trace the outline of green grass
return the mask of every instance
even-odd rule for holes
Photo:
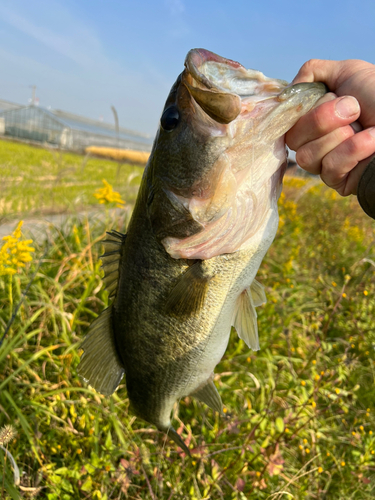
[[[74,212],[95,205],[96,201],[92,194],[96,189],[103,186],[102,179],[106,179],[128,202],[134,202],[143,169],[137,166],[126,164],[120,166],[117,162],[44,149],[22,144],[5,141],[0,141],[0,219],[6,217],[11,219],[18,216],[23,217],[31,213],[35,214],[67,211]]]
[[[0,427],[12,423],[18,434],[8,447],[21,470],[21,488],[12,486],[12,472],[8,461],[5,470],[5,487],[10,497],[58,499],[214,499],[374,499],[375,472],[375,298],[375,224],[361,212],[355,199],[342,199],[320,184],[307,190],[298,180],[288,180],[280,204],[281,221],[279,233],[258,273],[258,279],[265,285],[268,303],[257,310],[261,350],[256,353],[249,351],[233,331],[225,356],[216,369],[216,383],[225,406],[225,417],[221,418],[192,398],[185,398],[176,409],[173,426],[182,430],[191,450],[191,461],[160,432],[131,415],[124,382],[111,398],[105,398],[85,386],[77,377],[78,349],[90,323],[108,304],[107,292],[102,289],[98,259],[101,248],[99,242],[108,227],[96,219],[80,221],[72,217],[62,229],[52,229],[47,250],[24,302],[0,351]],[[33,263],[11,279],[0,279],[0,323],[2,331],[46,248],[44,243],[36,249]],[[123,232],[123,220],[111,221],[110,227]],[[2,485],[2,470],[0,464],[0,492]]]

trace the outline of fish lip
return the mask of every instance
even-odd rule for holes
[[[320,82],[303,82],[301,83],[288,85],[276,98],[277,100],[281,102],[285,101],[305,92],[313,90],[325,90],[325,93],[329,92],[328,87],[324,83]]]
[[[209,89],[218,89],[218,87],[203,74],[199,70],[203,63],[209,61],[217,62],[229,65],[230,66],[237,70],[246,72],[246,69],[239,63],[230,59],[225,58],[206,49],[198,48],[200,49],[195,48],[190,50],[186,56],[184,65],[187,71],[195,80]]]
[[[183,82],[187,83],[187,88],[192,87],[196,87],[213,92],[229,93],[238,96],[242,102],[247,102],[250,98],[256,102],[277,98],[285,89],[288,85],[288,82],[279,79],[269,78],[259,71],[245,68],[244,66],[236,61],[222,57],[208,50],[200,48],[190,49],[185,59],[185,69],[181,76]],[[205,74],[200,70],[206,62],[212,62],[227,66],[232,72],[233,81],[241,82],[241,80],[249,83],[244,86],[234,84],[233,88],[220,86],[220,81],[217,82]]]

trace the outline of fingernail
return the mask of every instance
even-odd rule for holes
[[[375,127],[371,127],[373,128],[369,128],[368,131],[369,132],[371,136],[375,138]]]
[[[335,107],[336,111],[336,112],[340,117],[345,118],[349,118],[359,113],[360,109],[358,102],[354,97],[350,96],[345,96],[338,101]]]

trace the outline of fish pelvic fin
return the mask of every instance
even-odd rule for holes
[[[182,438],[171,425],[170,425],[167,430],[165,430],[166,433],[168,437],[170,437],[191,459],[191,454],[189,449],[186,445]]]
[[[105,253],[100,258],[102,262],[102,268],[105,274],[103,281],[110,297],[115,296],[118,288],[119,272],[120,259],[121,259],[123,243],[125,241],[126,235],[113,230],[107,233],[107,237],[103,242]]]
[[[256,351],[260,349],[259,344],[257,321],[257,314],[254,308],[266,302],[266,299],[263,287],[260,283],[254,280],[251,286],[243,291],[237,300],[235,308],[233,323],[232,323],[235,328],[238,335],[252,350]]]
[[[223,416],[222,403],[221,398],[213,381],[213,372],[211,376],[206,383],[191,394],[193,396],[197,399],[204,403],[212,409],[218,412]]]
[[[198,313],[203,306],[207,291],[208,291],[209,282],[214,276],[206,271],[204,265],[204,261],[198,261],[192,265],[179,277],[177,282],[170,294],[167,300],[165,308],[167,313],[179,317],[188,317]]]
[[[77,369],[79,375],[87,383],[100,393],[106,396],[111,395],[117,388],[124,374],[125,370],[121,362],[116,348],[112,325],[112,304],[100,314],[91,325],[87,335],[83,342],[81,347],[84,351]]]

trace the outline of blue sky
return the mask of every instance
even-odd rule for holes
[[[304,62],[311,58],[339,59],[358,58],[375,63],[375,2],[371,0],[347,1],[260,1],[136,0],[32,0],[0,0],[0,98],[26,104],[31,96],[31,85],[37,85],[36,94],[42,105],[112,122],[111,104],[115,106],[122,126],[153,135],[156,130],[160,114],[171,85],[182,70],[185,56],[190,48],[201,47],[238,61],[246,67],[261,70],[268,76],[291,80]]]

